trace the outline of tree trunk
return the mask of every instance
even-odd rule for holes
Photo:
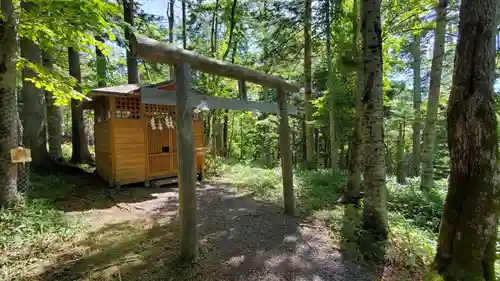
[[[311,18],[312,10],[311,5],[312,0],[305,0],[304,29],[304,64],[305,86],[305,109],[306,131],[305,141],[306,143],[306,164],[307,168],[313,168],[315,160],[314,157],[314,147],[313,126],[309,122],[313,121],[312,92],[312,81],[311,58],[312,54],[311,33]]]
[[[383,123],[382,69],[382,44],[380,14],[380,0],[363,0],[362,11],[363,59],[365,72],[364,74],[366,82],[362,99],[363,105],[364,142],[365,146],[364,195],[363,228],[371,234],[372,238],[379,241],[386,240],[388,232],[388,223],[387,218],[385,177],[386,177],[384,154]]]
[[[236,16],[237,0],[233,0],[233,2],[231,8],[231,12],[230,27],[228,33],[228,38],[227,47],[222,57],[222,61],[226,59],[232,46],[232,45],[234,30],[236,23]],[[232,63],[234,63],[234,59],[235,53],[234,51],[232,57],[233,55]]]
[[[313,133],[314,139],[313,137],[314,149],[314,154],[316,157],[314,164],[315,163],[314,167],[319,167],[320,157],[319,142],[319,132],[318,128],[314,128]]]
[[[216,143],[217,141],[217,130],[216,126],[217,122],[217,114],[216,110],[213,110],[212,112],[211,125],[211,138],[210,136],[211,142],[211,146],[210,144],[212,157],[214,159],[216,159],[217,155]]]
[[[43,90],[36,87],[32,82],[26,81],[26,79],[37,78],[37,73],[28,67],[24,67],[22,71],[23,83],[22,95],[23,105],[22,115],[24,129],[23,133],[24,146],[31,149],[31,156],[32,158],[31,167],[35,169],[43,167],[44,161],[48,155],[47,149],[45,115],[45,110],[43,102],[44,97]],[[39,46],[29,39],[23,38],[20,40],[21,56],[28,61],[38,66],[42,65],[41,52]],[[30,9],[31,4],[25,2],[21,2],[23,9]]]
[[[437,18],[435,36],[430,83],[427,110],[426,120],[423,138],[422,168],[421,175],[421,188],[427,190],[433,187],[434,168],[433,164],[434,160],[436,133],[436,126],[439,97],[441,82],[442,65],[445,48],[446,11],[447,7],[447,0],[439,0],[438,6],[436,8]]]
[[[17,191],[17,165],[11,162],[10,150],[18,146],[19,135],[18,134],[18,109],[16,93],[16,67],[15,63],[16,59],[17,44],[16,35],[16,21],[13,14],[13,5],[11,0],[2,0],[0,4],[1,11],[0,24],[0,114],[2,114],[2,118],[0,118],[0,207],[10,207],[16,204],[18,200]]]
[[[225,110],[224,114],[223,131],[223,153],[224,157],[227,157],[228,155],[228,110]]]
[[[404,151],[404,122],[400,122],[398,130],[398,134],[396,148],[396,175],[397,183],[402,184],[406,184],[405,170]]]
[[[139,76],[138,65],[137,60],[130,50],[130,43],[129,43],[128,47],[126,51],[127,62],[127,66],[128,84],[134,84],[139,83]],[[124,21],[130,25],[130,26],[134,26],[134,0],[123,0],[124,16]],[[125,36],[127,41],[130,42],[130,41],[132,33],[129,28],[125,28]]]
[[[387,145],[385,145],[385,155],[386,171],[386,175],[390,176],[394,175],[393,167],[392,162],[392,155],[391,151]]]
[[[353,48],[355,51],[355,59],[358,63],[358,66],[356,70],[356,81],[355,104],[355,110],[354,131],[352,139],[352,146],[350,150],[350,154],[348,168],[348,173],[346,189],[343,196],[346,201],[350,202],[355,198],[359,198],[361,189],[360,185],[361,181],[361,168],[363,164],[363,125],[362,127],[363,110],[362,97],[364,89],[364,76],[362,62],[359,52],[358,43],[359,30],[358,9],[358,0],[355,0],[353,7],[353,28],[354,32],[353,37]]]
[[[323,137],[324,141],[324,150],[322,151],[324,158],[324,168],[331,168],[331,164],[330,161],[331,157],[330,152],[330,145],[331,143],[329,139],[330,136],[329,131],[330,130],[329,126],[324,126],[322,132]]]
[[[168,31],[169,37],[169,43],[172,44],[173,44],[174,40],[174,23],[175,9],[174,11],[175,0],[169,0],[168,17],[168,21],[169,27]],[[174,73],[174,69],[173,65],[170,65],[170,79],[173,80],[175,74]]]
[[[235,118],[235,114],[232,114],[232,118],[230,128],[231,126],[231,135],[229,136],[228,151],[228,157],[232,156],[231,155],[232,147],[234,132],[235,131],[234,128],[235,128],[234,124]]]
[[[72,144],[72,154],[71,161],[78,163],[83,163],[91,161],[91,158],[88,146],[88,141],[85,132],[85,128],[83,114],[83,110],[79,107],[80,101],[73,99],[71,100]],[[77,80],[78,84],[75,88],[75,91],[81,92],[81,77],[80,60],[79,53],[71,47],[68,47],[69,74]]]
[[[327,83],[329,98],[328,100],[329,104],[328,113],[329,111],[329,129],[330,137],[329,135],[330,145],[330,158],[332,171],[335,172],[338,168],[337,164],[338,162],[338,149],[336,139],[335,112],[335,98],[333,88],[334,88],[333,81],[332,49],[331,42],[331,23],[330,16],[332,12],[330,2],[329,0],[325,1],[326,18],[325,16],[326,24],[326,31],[325,29],[326,37],[327,61],[327,68],[328,74]]]
[[[182,2],[181,6],[182,4],[182,32],[183,48],[186,49],[187,45],[187,41],[186,24],[186,5],[185,1],[180,1]]]
[[[412,165],[411,170],[412,176],[419,176],[420,172],[421,141],[421,94],[420,71],[421,64],[420,45],[420,36],[414,36],[414,41],[412,44],[411,49],[413,60],[412,66],[413,70],[413,99],[414,117],[412,137],[413,146],[412,155]]]
[[[62,114],[60,106],[55,105],[55,98],[51,91],[45,91],[46,110],[47,118],[47,130],[48,134],[49,154],[53,159],[62,159]],[[43,64],[45,68],[49,71],[53,71],[53,60],[50,53],[47,51],[42,54],[43,60]]]
[[[99,48],[96,48],[96,63],[98,83],[98,87],[106,87],[107,85],[107,77],[106,79],[107,65],[106,58],[102,52]],[[96,37],[96,41],[97,40],[101,42],[105,41],[100,37]]]
[[[495,281],[494,263],[495,259],[495,249],[498,221],[498,210],[500,206],[500,195],[498,157],[497,124],[493,101],[494,58],[495,54],[493,34],[496,30],[495,21],[496,0],[462,0],[460,12],[459,37],[456,49],[453,83],[448,103],[447,125],[448,133],[448,145],[450,153],[451,163],[449,186],[440,227],[435,265],[438,273],[447,281],[482,280]]]

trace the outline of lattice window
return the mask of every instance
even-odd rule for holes
[[[147,115],[149,116],[166,115],[175,116],[175,106],[169,105],[149,104],[145,104],[145,110]]]
[[[137,97],[117,97],[116,100],[116,115],[117,119],[140,119],[140,99]]]
[[[167,115],[173,117],[175,122],[176,107],[172,105],[147,104],[145,104],[145,109],[146,113],[149,117],[158,116],[163,116]],[[196,120],[202,120],[203,118],[203,113],[198,113],[193,115],[193,119]]]

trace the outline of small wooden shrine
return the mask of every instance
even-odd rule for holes
[[[147,184],[152,180],[177,176],[178,169],[176,135],[176,105],[147,104],[141,103],[141,92],[147,89],[160,91],[165,95],[175,95],[176,86],[172,80],[156,84],[146,85],[129,84],[95,89],[88,95],[93,101],[85,107],[93,107],[95,119],[94,125],[96,168],[98,175],[114,186],[118,187],[123,184],[143,182]],[[204,158],[203,121],[200,114],[194,114],[193,121],[195,156],[195,166],[200,178],[204,168]]]

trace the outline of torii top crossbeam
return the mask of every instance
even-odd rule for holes
[[[288,82],[280,77],[267,74],[237,65],[206,57],[191,51],[183,49],[134,33],[130,40],[130,47],[133,55],[142,58],[146,60],[170,64],[174,64],[184,62],[190,64],[191,68],[205,72],[249,82],[272,88],[278,88],[292,92],[298,91],[299,87]]]

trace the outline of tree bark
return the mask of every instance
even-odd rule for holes
[[[382,70],[382,41],[380,15],[380,0],[363,0],[362,9],[362,25],[364,76],[365,83],[362,101],[363,107],[365,157],[364,162],[364,198],[363,227],[372,237],[375,240],[381,241],[386,240],[388,232],[387,210],[386,203],[387,199],[385,181],[386,173],[384,155],[383,122]]]
[[[436,136],[436,127],[437,115],[441,82],[442,65],[445,48],[445,39],[447,0],[440,0],[436,8],[437,18],[435,36],[430,83],[425,127],[423,137],[423,144],[421,180],[421,188],[427,190],[433,187],[434,181],[433,179],[434,175],[434,159]]]
[[[419,176],[420,172],[421,141],[421,90],[420,73],[421,63],[420,36],[414,36],[414,42],[412,43],[411,50],[413,61],[412,65],[413,71],[413,99],[414,117],[412,137],[413,146],[412,155],[412,164],[411,171],[413,176]]]
[[[311,9],[312,1],[310,0],[304,0],[305,7],[304,20],[304,59],[305,93],[305,109],[306,131],[305,141],[306,143],[306,164],[307,168],[313,168],[315,164],[314,153],[314,147],[313,126],[309,122],[313,121],[312,92],[312,79],[311,58],[312,54],[311,33],[311,21],[312,7]]]
[[[45,91],[46,112],[47,116],[47,127],[49,150],[49,155],[54,159],[62,159],[62,114],[60,106],[55,105],[55,98],[51,91]],[[53,71],[53,59],[49,51],[45,51],[42,55],[43,63],[44,67],[49,71]]]
[[[83,111],[81,107],[79,107],[80,101],[73,99],[71,101],[72,145],[72,155],[71,160],[72,162],[81,163],[89,162],[92,160],[90,154],[88,146],[88,141],[85,132],[85,128],[83,115]],[[75,88],[75,91],[81,92],[81,77],[80,60],[79,53],[71,47],[69,47],[68,50],[69,74],[76,79],[78,84]]]
[[[359,198],[361,189],[360,185],[361,181],[361,168],[363,164],[363,128],[362,123],[363,115],[362,111],[363,111],[362,97],[364,89],[364,77],[363,68],[358,45],[359,28],[358,11],[358,0],[355,0],[353,4],[353,16],[352,23],[354,32],[352,45],[354,52],[355,59],[358,63],[356,71],[355,109],[354,132],[352,139],[352,146],[350,150],[350,154],[348,168],[347,186],[343,197],[346,202],[351,202],[354,198]]]
[[[437,253],[435,259],[435,269],[447,281],[481,280],[490,281],[495,280],[494,264],[495,260],[495,250],[500,202],[500,191],[498,157],[497,122],[494,109],[493,92],[495,53],[493,34],[496,30],[495,22],[496,0],[462,0],[460,10],[459,37],[456,50],[453,82],[449,99],[447,116],[448,144],[451,161],[451,166],[448,193],[446,199],[438,239]]]
[[[32,79],[37,77],[37,73],[28,67],[24,67],[22,71],[23,83],[22,95],[23,105],[22,115],[24,130],[23,138],[24,146],[31,149],[31,155],[32,159],[31,166],[34,170],[43,167],[44,161],[48,155],[47,148],[46,134],[45,111],[43,100],[44,98],[43,90],[38,88],[31,82],[25,79]],[[39,46],[32,41],[26,38],[20,39],[21,56],[29,62],[38,66],[42,66],[42,61],[41,52]],[[24,9],[29,10],[32,4],[22,1],[21,5]]]
[[[125,32],[125,36],[128,43],[128,47],[126,51],[127,62],[127,66],[128,84],[135,84],[140,82],[139,77],[138,65],[137,60],[135,56],[131,51],[131,47],[130,40],[131,42],[132,33],[130,29],[126,27]],[[124,16],[124,21],[130,25],[130,26],[134,26],[134,0],[123,0]]]
[[[16,64],[15,66],[17,44],[16,27],[16,21],[13,14],[13,3],[9,0],[2,0],[0,4],[2,18],[0,16],[0,112],[3,116],[0,119],[0,207],[11,207],[16,204],[18,200],[17,187],[17,165],[11,162],[10,150],[18,146],[19,135],[18,134],[18,109],[16,93]]]
[[[405,170],[404,151],[404,122],[400,122],[398,130],[398,134],[396,148],[396,175],[397,183],[402,184],[406,184]]]

